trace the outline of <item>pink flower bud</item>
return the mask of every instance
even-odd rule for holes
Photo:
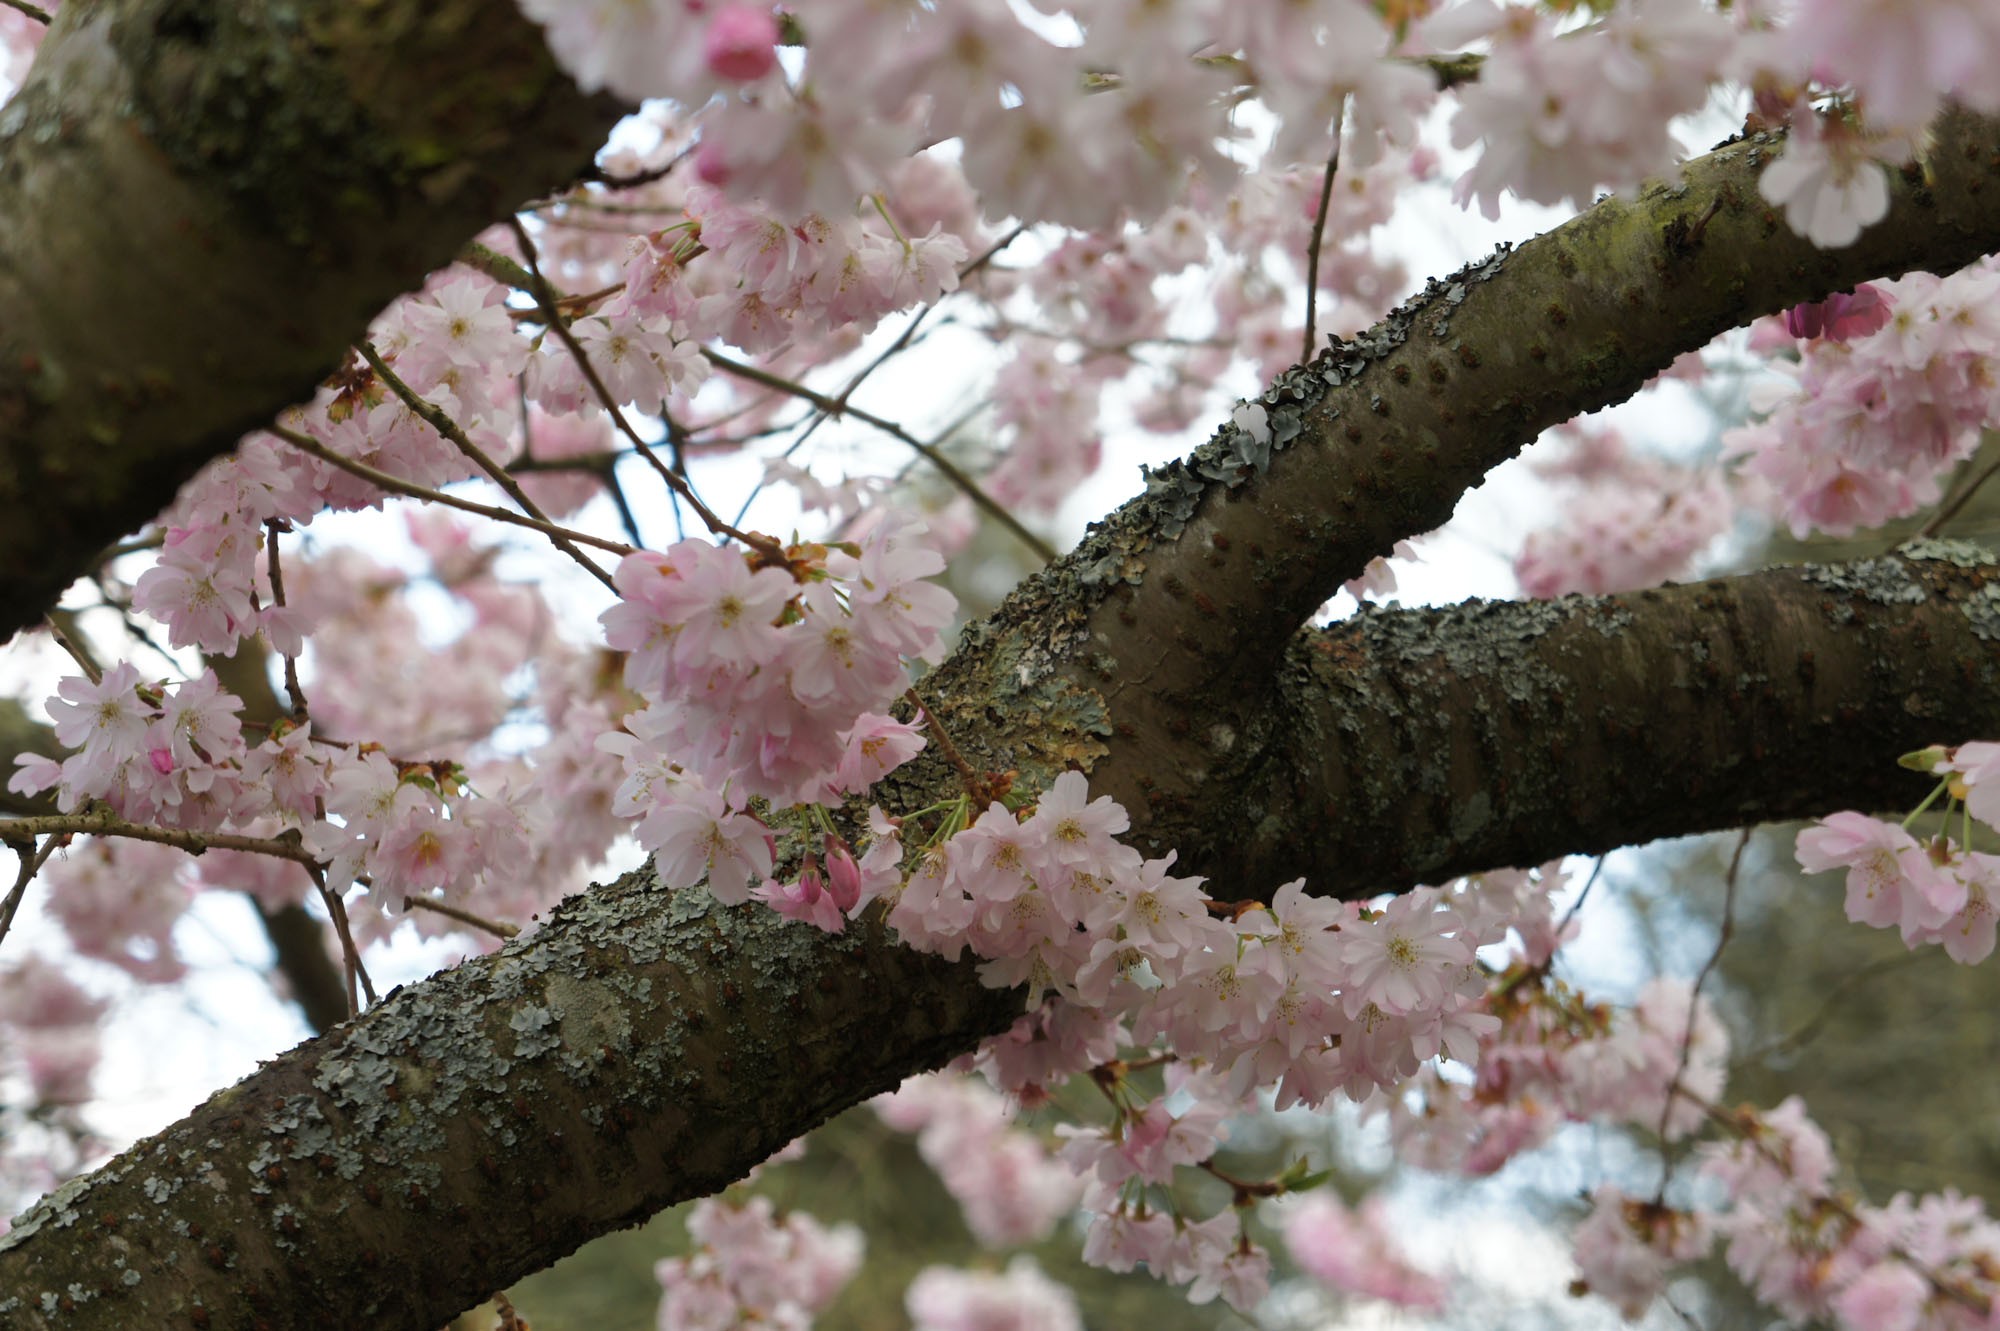
[[[707,29],[704,50],[707,67],[716,77],[747,83],[762,78],[777,65],[775,46],[780,31],[769,11],[746,5],[731,5],[717,14]]]
[[[1822,338],[1841,343],[1879,330],[1891,317],[1890,302],[1876,287],[1863,283],[1851,293],[1834,293],[1821,302],[1805,303],[1786,311],[1784,317],[1787,330],[1795,338]]]
[[[151,765],[156,772],[161,775],[171,774],[175,766],[171,749],[164,747],[157,747],[149,750],[148,757]]]
[[[828,837],[825,868],[828,891],[843,914],[851,913],[858,905],[862,884],[859,867],[846,843],[838,838]]]

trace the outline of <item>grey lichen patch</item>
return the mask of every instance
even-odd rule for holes
[[[509,1026],[517,1035],[513,1054],[518,1058],[531,1059],[560,1046],[561,1036],[555,1028],[556,1018],[546,1007],[527,1005],[516,1009],[509,1019]]]
[[[564,1044],[587,1055],[603,1049],[622,1055],[628,1051],[632,1037],[632,1020],[624,1005],[601,984],[588,984],[562,972],[549,976],[546,992],[555,1010],[560,1012],[559,1035]],[[645,993],[650,993],[650,980],[642,976],[636,978],[644,987]],[[644,994],[635,1000],[643,1004]]]
[[[0,1237],[0,1251],[5,1251],[22,1243],[43,1228],[67,1228],[75,1224],[80,1215],[75,1205],[101,1179],[101,1175],[80,1175],[69,1180],[15,1218],[9,1231]]]
[[[1942,561],[1961,568],[1975,568],[2000,562],[2000,557],[1987,548],[1970,541],[1954,539],[1920,538],[1905,543],[1897,548],[1896,553],[1906,559],[1917,561]]]
[[[1903,560],[1892,558],[1879,558],[1835,566],[1809,565],[1800,570],[1802,578],[1809,583],[1881,605],[1916,605],[1925,603],[1930,595],[1912,576]]]
[[[1985,641],[2000,640],[2000,583],[1989,583],[1966,597],[1960,607],[1974,635]]]
[[[1372,659],[1397,672],[1440,664],[1455,677],[1506,679],[1513,701],[1529,702],[1561,690],[1562,679],[1532,654],[1533,646],[1588,604],[1582,597],[1567,597],[1545,602],[1501,602],[1469,601],[1422,617],[1368,606],[1350,622],[1360,630]]]

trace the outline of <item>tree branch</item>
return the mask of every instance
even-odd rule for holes
[[[375,313],[507,209],[582,173],[622,110],[609,98],[583,96],[556,69],[540,32],[510,0],[391,0],[359,7],[333,0],[200,7],[172,0],[112,0],[62,9],[0,128],[0,639],[37,620],[106,545],[149,521],[193,471],[289,404],[306,399]]]
[[[1608,597],[1459,605],[1443,611],[1375,611],[1298,637],[1284,662],[1271,714],[1239,746],[1262,751],[1232,768],[1238,798],[1214,802],[1205,853],[1182,861],[1261,895],[1299,875],[1354,897],[1504,864],[1535,864],[1553,844],[1572,854],[1848,808],[1910,808],[1935,782],[1898,768],[1896,758],[1925,745],[2000,736],[2000,573],[1993,553],[1959,542],[1919,542],[1893,556],[1843,566],[1769,569],[1752,575]]]
[[[703,892],[668,894],[643,873],[569,900],[534,934],[394,995],[362,1017],[279,1058],[173,1127],[34,1207],[0,1245],[0,1321],[24,1331],[105,1331],[137,1325],[292,1328],[365,1324],[379,1331],[425,1331],[521,1275],[675,1201],[713,1192],[825,1117],[969,1047],[1020,1012],[1020,994],[982,990],[972,969],[903,949],[868,924],[831,937],[755,906],[722,909]],[[1298,782],[1263,787],[1293,801],[1250,829],[1221,820],[1180,850],[1240,882],[1229,851],[1240,845],[1268,875],[1274,842],[1328,836],[1363,861],[1330,866],[1326,888],[1372,892],[1392,865],[1485,867],[1710,827],[1718,818],[1811,813],[1891,797],[1873,755],[2000,719],[2000,566],[1962,546],[1931,545],[1917,558],[1765,574],[1626,598],[1382,612],[1302,641],[1287,664],[1287,722],[1339,740],[1334,755]],[[1727,756],[1740,733],[1743,762],[1719,761],[1693,793],[1678,789],[1680,754]],[[1498,794],[1441,833],[1433,821],[1475,777]],[[1650,751],[1662,757],[1645,793],[1599,790]],[[1325,818],[1307,785],[1346,794],[1356,805]],[[1771,790],[1777,763],[1811,792],[1796,799]],[[1847,734],[1854,745],[1803,774],[1788,758],[1809,761]],[[1314,750],[1305,736],[1269,757],[1273,767]],[[999,679],[988,691],[997,709],[1026,705]],[[1799,635],[1797,655],[1762,645],[1766,632]],[[1421,745],[1465,760],[1429,762]]]
[[[1893,182],[1890,216],[1846,249],[1822,252],[1791,232],[1757,192],[1756,175],[1783,140],[1765,135],[1732,144],[1687,165],[1683,184],[1651,186],[1634,201],[1612,197],[1553,231],[1439,282],[1365,334],[1282,376],[1265,395],[1276,443],[1265,448],[1234,427],[1149,478],[1148,492],[1099,525],[1062,568],[1027,583],[996,616],[1002,644],[1019,638],[1048,644],[1012,667],[1029,669],[1035,688],[1086,693],[1101,701],[1100,727],[1130,739],[1091,768],[1093,787],[1152,813],[1150,848],[1181,845],[1197,833],[1208,806],[1230,792],[1209,779],[1229,768],[1206,737],[1247,731],[1270,700],[1270,682],[1295,632],[1322,602],[1400,539],[1441,526],[1465,492],[1549,426],[1626,398],[1677,357],[1752,319],[1867,279],[1921,267],[1948,273],[2000,246],[2000,121],[1952,111],[1936,122],[1930,181],[1908,172]],[[995,664],[965,653],[961,668],[981,673]]]

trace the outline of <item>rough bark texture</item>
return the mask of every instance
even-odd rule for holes
[[[1754,194],[1759,141],[1734,145],[1692,168],[1687,184],[1605,204],[1570,226],[1441,284],[1366,337],[1284,377],[1270,395],[1277,447],[1225,430],[977,628],[924,689],[962,750],[1035,786],[1072,764],[1132,808],[1138,843],[1200,861],[1226,896],[1313,862],[1339,891],[1882,797],[1875,753],[1993,725],[1990,712],[1950,710],[1950,679],[1989,693],[1996,662],[1992,560],[1963,550],[1597,604],[1382,614],[1328,634],[1298,635],[1310,609],[1396,538],[1438,525],[1467,487],[1547,424],[1624,396],[1677,354],[1760,313],[1913,265],[1949,269],[2000,245],[2000,126],[1957,116],[1941,125],[1930,184],[1899,182],[1889,218],[1850,249],[1822,255],[1791,235]],[[419,1331],[598,1233],[731,1180],[800,1130],[1004,1025],[1014,1001],[861,928],[839,940],[631,879],[570,903],[530,939],[393,996],[377,1012],[305,1045],[31,1212],[0,1244],[0,1325],[43,1331],[134,1326]],[[373,310],[504,207],[573,173],[612,112],[567,90],[506,1],[206,6],[175,0],[112,0],[66,13],[28,88],[0,123],[0,590],[3,631],[31,622],[101,545],[151,515],[193,466],[308,389]],[[1583,797],[1604,762],[1633,765],[1641,708],[1679,725],[1669,749],[1702,787]],[[884,802],[910,807],[956,783],[933,752],[898,776]],[[1865,749],[1772,786],[1774,753],[1827,751],[1845,725]],[[1326,863],[1285,844],[1321,836],[1371,852]],[[1373,772],[1401,772],[1412,784],[1404,806]],[[1749,642],[1764,631],[1801,635],[1790,648]]]
[[[608,99],[583,97],[555,68],[537,31],[510,0],[281,0],[220,5],[189,0],[109,0],[63,7],[23,88],[0,112],[0,641],[37,620],[105,545],[152,518],[184,478],[284,406],[306,399],[376,312],[512,207],[568,182],[588,166],[621,109]]]
[[[1103,697],[1104,723],[1124,741],[1092,768],[1092,788],[1152,810],[1152,851],[1187,842],[1245,778],[1240,766],[1260,750],[1240,743],[1269,704],[1278,661],[1306,616],[1397,540],[1441,526],[1466,490],[1549,426],[1628,397],[1678,356],[1754,318],[1862,281],[1919,267],[1948,273],[2000,247],[2000,122],[1952,113],[1938,122],[1930,182],[1908,173],[1895,184],[1891,217],[1847,250],[1822,252],[1791,232],[1757,192],[1756,175],[1782,141],[1765,135],[1731,144],[1689,164],[1681,184],[1651,186],[1633,201],[1610,197],[1568,224],[1438,282],[1361,337],[1283,375],[1264,395],[1276,439],[1268,447],[1227,426],[1190,458],[1151,476],[1148,495],[1111,516],[1067,564],[1002,612],[1035,617],[1049,646],[1031,670]],[[993,663],[971,656],[964,666],[978,672]]]
[[[1898,756],[1932,743],[2000,733],[2000,589],[1991,552],[1962,542],[1914,542],[1893,556],[1840,566],[1792,568],[1612,597],[1467,604],[1421,615],[1376,611],[1298,637],[1282,666],[1266,733],[1274,737],[1234,799],[1218,800],[1205,845],[1221,857],[1195,869],[1238,874],[1248,896],[1299,876],[1360,896],[1504,864],[1532,864],[1552,844],[1575,853],[1846,808],[1910,808],[1934,783],[1895,764]]]
[[[1020,1011],[1019,995],[982,989],[972,968],[917,955],[868,927],[835,938],[753,907],[722,909],[702,892],[667,894],[643,873],[570,900],[533,936],[392,996],[377,1009],[283,1056],[160,1135],[36,1205],[0,1243],[0,1325],[42,1331],[181,1325],[266,1331],[366,1325],[379,1331],[423,1331],[593,1237],[722,1186],[824,1118],[1003,1029]],[[1397,865],[1426,873],[1543,859],[1753,817],[1807,814],[1884,797],[1883,766],[1899,749],[1994,728],[2000,659],[2000,564],[1971,546],[1931,544],[1912,554],[1841,567],[1778,571],[1629,598],[1389,612],[1301,640],[1284,670],[1289,724],[1331,740],[1317,763],[1304,743],[1271,759],[1302,766],[1296,780],[1271,779],[1272,800],[1358,797],[1352,810],[1297,815],[1292,839],[1328,838],[1324,887],[1354,894],[1387,886]],[[1577,790],[1647,753],[1649,734],[1662,752],[1662,768],[1628,797]],[[1857,749],[1804,774],[1780,764],[1852,726]],[[1227,824],[1181,847],[1192,858],[1225,863],[1244,838]],[[1538,718],[1569,729],[1503,755],[1482,750]],[[1410,809],[1441,809],[1449,829],[1369,798],[1399,778],[1410,782]],[[1790,627],[1797,649],[1754,642],[1746,631]],[[1657,731],[1630,724],[1647,695],[1660,700]],[[1250,867],[1268,869],[1269,846],[1253,834]]]
[[[717,908],[705,893],[668,894],[646,873],[568,900],[533,937],[395,994],[356,1021],[303,1045],[100,1170],[44,1200],[0,1244],[0,1327],[433,1329],[506,1284],[611,1229],[637,1223],[674,1201],[718,1190],[811,1126],[1002,1029],[1021,1011],[1017,995],[980,988],[968,972],[895,945],[866,927],[839,938],[784,923],[767,910]]]

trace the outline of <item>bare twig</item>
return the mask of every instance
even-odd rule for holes
[[[0,3],[21,13],[36,21],[46,25],[52,22],[53,14],[24,0],[0,0]]]
[[[1665,1095],[1658,1131],[1662,1154],[1662,1175],[1654,1201],[1655,1206],[1663,1205],[1676,1159],[1668,1149],[1668,1129],[1674,1105],[1690,1060],[1692,1043],[1699,1014],[1701,993],[1733,935],[1734,915],[1742,861],[1754,829],[1746,828],[1740,834],[1726,873],[1724,910],[1715,945],[1700,971],[1690,992],[1688,1013],[1680,1045],[1678,1063]]]
[[[1324,231],[1339,160],[1344,118],[1345,98],[1335,114],[1332,133],[1333,145],[1326,164],[1318,204],[1308,246],[1306,282],[1306,310],[1301,363],[1309,362],[1313,358],[1316,326],[1317,275]]]
[[[905,697],[916,709],[942,753],[958,774],[965,789],[976,804],[985,805],[994,801],[993,785],[974,770],[953,743],[946,729],[913,686],[906,689]]]
[[[491,920],[461,908],[431,898],[411,896],[404,899],[406,909],[423,909],[482,930],[504,939],[510,939],[520,934],[520,927],[507,922]]]
[[[1810,1043],[1826,1025],[1841,1001],[1851,992],[1874,977],[1919,963],[1925,958],[1920,952],[1903,952],[1871,963],[1847,974],[1829,989],[1813,1015],[1797,1028],[1753,1051],[1737,1061],[1738,1066],[1761,1062],[1775,1055],[1789,1052]]]
[[[652,446],[633,429],[564,319],[558,306],[559,296],[541,275],[533,242],[519,218],[512,215],[507,219],[523,249],[531,282],[529,290],[546,316],[545,325],[567,348],[590,387],[619,430],[632,442],[675,494],[688,503],[712,534],[727,536],[767,556],[783,561],[783,549],[776,540],[760,534],[743,532],[719,517],[697,496],[688,480],[660,461]]]
[[[349,1011],[350,1016],[358,1014],[361,1006],[355,985],[357,981],[369,1004],[376,1002],[376,994],[354,943],[343,901],[327,885],[323,869],[317,863],[307,866],[328,913],[342,946]]]
[[[16,881],[0,905],[0,944],[4,942],[28,886],[60,842],[60,838],[52,836],[38,848],[32,837],[25,838],[20,844],[8,843],[20,859]],[[9,824],[10,833],[14,824]]]
[[[437,503],[552,536],[561,536],[580,545],[587,545],[623,556],[634,552],[633,546],[538,520],[504,509],[468,500],[408,481],[333,452],[309,436],[273,423],[262,428],[302,451],[387,491]]]
[[[164,828],[130,822],[101,805],[86,812],[29,816],[0,823],[0,838],[12,843],[44,834],[76,834],[115,837],[165,844],[197,856],[212,848],[262,854],[293,861],[312,868],[320,863],[299,841],[295,831],[273,838],[253,837],[239,834]]]
[[[871,425],[915,450],[972,500],[975,505],[988,514],[1048,563],[1059,557],[1052,547],[1025,527],[1019,520],[979,487],[978,483],[935,449],[908,432],[904,427],[855,406],[838,404],[835,400],[783,377],[704,348],[701,354],[723,372],[797,397],[833,415],[847,415]]]
[[[266,524],[267,538],[268,574],[272,589],[273,600],[278,607],[284,607],[286,603],[279,552],[279,537],[284,525],[279,519],[271,519]],[[298,677],[296,657],[282,653],[284,680],[294,716],[307,717],[310,711]]]
[[[76,663],[93,685],[101,684],[103,672],[93,656],[56,622],[55,611],[45,621],[54,640]]]
[[[1948,499],[1917,533],[1920,538],[1934,537],[1948,521],[1959,513],[1977,493],[1996,473],[2000,473],[2000,458],[1985,467],[1956,493]]]
[[[445,412],[416,393],[389,368],[372,345],[364,340],[359,347],[361,354],[378,376],[410,409],[469,458],[512,499],[528,517],[541,524],[557,547],[615,592],[616,586],[612,577],[584,555],[540,509],[506,470],[475,444],[459,425]]]
[[[832,408],[816,407],[814,415],[797,438],[787,445],[783,455],[789,459],[825,421],[845,410],[853,394],[867,378],[894,356],[907,348],[926,319],[952,293],[948,293],[919,309],[889,346],[858,371],[832,400]],[[1025,232],[1025,225],[1017,225],[958,271],[958,278],[961,283],[985,267]],[[764,484],[761,480],[745,500],[737,515],[739,523]]]

